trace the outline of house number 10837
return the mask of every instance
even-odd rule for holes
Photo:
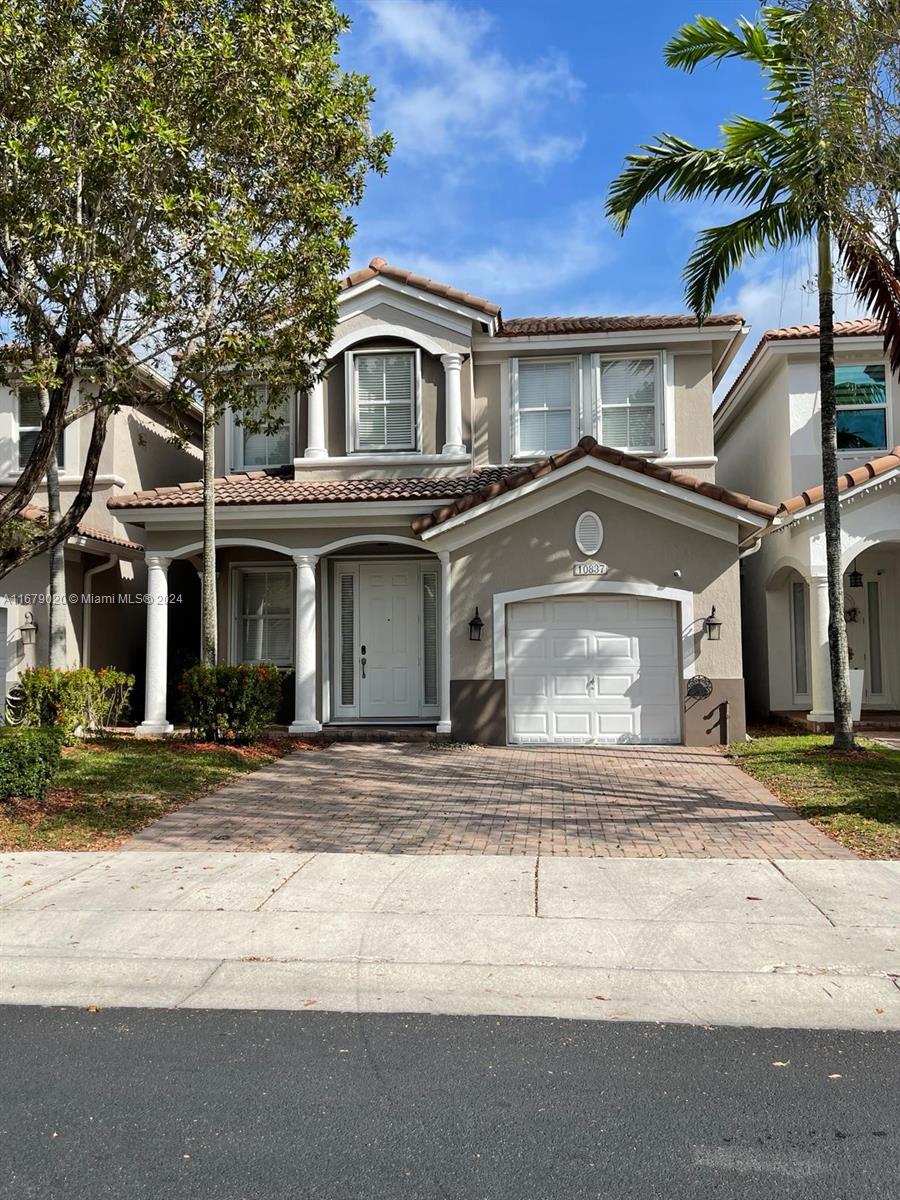
[[[573,576],[600,576],[605,575],[608,571],[608,564],[594,560],[586,560],[573,564]]]

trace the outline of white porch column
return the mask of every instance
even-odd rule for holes
[[[166,716],[168,617],[168,596],[167,573],[170,559],[160,554],[146,554],[146,562],[148,575],[147,584],[146,619],[146,661],[145,718],[135,732],[139,735],[158,735],[172,732],[173,728]]]
[[[301,734],[321,731],[321,725],[316,716],[316,690],[317,668],[316,624],[317,604],[316,581],[316,566],[319,556],[311,553],[298,553],[293,556],[295,567],[295,648],[294,659],[295,681],[295,709],[294,720],[289,729],[290,734]]]
[[[440,734],[449,734],[452,728],[450,699],[452,594],[450,551],[440,551],[442,592],[441,612],[440,703],[440,715],[436,730]]]
[[[315,382],[308,396],[307,447],[303,457],[312,458],[327,458],[328,452],[325,442],[325,413],[324,380],[320,379]]]
[[[828,637],[829,608],[828,601],[828,582],[826,576],[813,576],[809,581],[810,610],[809,615],[810,661],[812,709],[806,718],[812,724],[833,721],[833,707],[831,674]]]
[[[463,357],[460,353],[451,353],[440,356],[445,373],[445,443],[442,449],[443,455],[464,454],[467,447],[463,444],[462,426],[461,372]]]

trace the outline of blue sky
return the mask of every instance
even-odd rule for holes
[[[701,68],[691,77],[664,67],[661,48],[677,27],[701,11],[727,22],[756,13],[753,5],[716,0],[634,0],[630,5],[594,0],[344,0],[354,26],[344,44],[343,64],[369,74],[378,92],[373,120],[395,134],[396,146],[387,177],[372,179],[358,216],[352,266],[361,266],[375,255],[498,302],[507,316],[552,313],[569,315],[684,311],[680,273],[696,232],[724,215],[702,205],[647,205],[622,239],[611,229],[603,213],[604,196],[626,153],[659,132],[672,132],[700,144],[716,144],[719,123],[733,112],[766,115],[760,75],[740,63]],[[808,248],[749,262],[721,292],[718,311],[740,311],[753,327],[742,360],[766,327],[816,319]],[[838,316],[857,315],[848,302],[840,301]]]

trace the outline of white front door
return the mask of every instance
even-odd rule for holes
[[[419,611],[418,596],[419,564],[364,562],[359,565],[359,714],[361,718],[377,720],[417,716],[421,701]]]
[[[676,743],[681,741],[681,694],[677,611],[673,602],[633,596],[586,596],[523,602],[512,606],[508,615],[507,705],[509,741],[520,744]]]

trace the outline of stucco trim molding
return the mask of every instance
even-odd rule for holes
[[[518,602],[560,596],[592,594],[599,595],[630,595],[674,601],[680,608],[683,678],[692,676],[695,657],[694,596],[690,591],[657,586],[652,584],[586,579],[570,581],[513,590],[493,594],[493,675],[495,679],[506,679],[506,605]]]
[[[336,339],[328,349],[327,356],[329,361],[361,341],[380,338],[398,338],[412,343],[429,353],[438,357],[447,353],[447,347],[421,331],[412,328],[389,324],[385,322],[378,322],[351,331]]]

